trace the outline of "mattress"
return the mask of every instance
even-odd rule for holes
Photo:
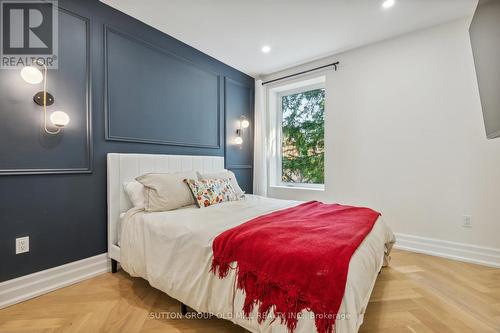
[[[261,324],[257,323],[257,309],[247,318],[243,315],[242,308],[245,297],[243,291],[235,289],[236,273],[233,269],[226,278],[220,279],[210,272],[212,257],[212,243],[214,238],[224,231],[263,214],[297,205],[302,202],[247,195],[245,200],[224,203],[201,209],[192,206],[172,211],[149,213],[136,209],[131,209],[122,217],[120,244],[121,248],[120,261],[122,268],[131,275],[144,278],[154,287],[177,299],[198,312],[210,313],[233,322],[252,332],[285,333],[288,329],[278,320],[272,321],[272,315]],[[371,231],[351,258],[345,292],[336,322],[336,333],[350,333],[357,332],[361,324],[377,275],[387,259],[395,237],[380,217]],[[295,332],[316,332],[313,314],[304,309]]]

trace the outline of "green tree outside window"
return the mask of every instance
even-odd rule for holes
[[[282,121],[282,181],[287,183],[324,184],[324,117],[325,89],[316,89],[281,97]]]

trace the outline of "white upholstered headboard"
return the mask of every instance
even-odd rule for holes
[[[123,183],[130,181],[143,174],[154,172],[160,173],[186,171],[194,170],[204,172],[218,171],[224,169],[224,157],[216,156],[195,156],[173,155],[139,154],[129,154],[109,153],[107,156],[107,179],[108,223],[108,256],[113,259],[119,261],[120,250],[117,245],[118,233],[118,225],[121,213],[125,212],[132,207],[123,188]]]

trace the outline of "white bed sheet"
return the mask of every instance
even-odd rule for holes
[[[144,278],[154,287],[161,290],[199,312],[210,313],[232,321],[252,332],[278,333],[287,332],[287,328],[277,320],[273,322],[270,318],[260,325],[257,322],[256,309],[249,319],[244,317],[241,310],[244,300],[244,292],[235,288],[236,274],[233,269],[225,279],[220,279],[209,272],[212,260],[212,242],[215,237],[224,231],[260,215],[299,204],[301,202],[266,198],[247,194],[246,200],[224,203],[202,209],[191,207],[165,212],[147,213],[137,209],[131,209],[121,220],[121,265],[130,275]],[[345,292],[339,313],[345,316],[336,320],[336,333],[356,333],[363,321],[363,316],[378,273],[389,254],[395,237],[380,217],[373,228],[353,256],[350,262]],[[295,333],[316,332],[314,321],[311,312],[303,311]]]

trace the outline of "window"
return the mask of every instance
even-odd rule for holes
[[[304,85],[293,89],[284,90],[277,93],[277,130],[279,137],[277,141],[276,181],[277,185],[304,187],[313,187],[322,188],[324,183],[324,127],[325,105],[325,92],[324,83]]]

